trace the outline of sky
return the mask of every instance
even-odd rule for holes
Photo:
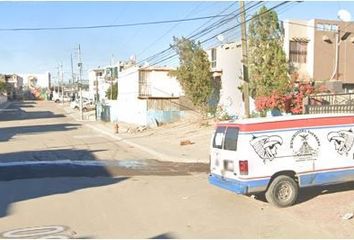
[[[239,3],[234,1],[159,1],[153,2],[147,1],[87,2],[83,1],[77,2],[70,1],[60,2],[12,2],[0,2],[1,13],[0,17],[0,73],[42,73],[49,71],[56,77],[59,64],[63,64],[64,78],[68,79],[71,74],[71,63],[70,56],[73,55],[74,72],[77,72],[77,62],[78,58],[77,49],[80,43],[84,77],[87,77],[87,70],[97,67],[109,65],[111,61],[126,60],[133,56],[139,61],[168,48],[173,41],[173,37],[189,36],[197,31],[207,27],[215,21],[219,21],[223,17],[176,23],[111,28],[64,30],[30,31],[2,31],[1,29],[55,27],[89,26],[172,20],[229,14],[239,9]],[[279,15],[280,20],[291,19],[303,19],[307,20],[315,18],[330,19],[337,19],[337,12],[341,9],[347,9],[354,17],[354,1],[305,1],[303,2],[294,2],[280,6],[276,10]],[[212,38],[202,46],[206,48],[220,44],[215,35],[230,27],[239,25],[239,19],[235,17],[206,35],[196,39],[201,41]],[[235,27],[234,29],[223,34],[226,41],[238,40],[240,35],[240,27]],[[273,1],[262,3],[248,10],[246,18],[250,18],[262,4],[270,8],[280,3]],[[170,65],[177,62],[175,57],[159,65]],[[246,2],[246,9],[257,2]]]

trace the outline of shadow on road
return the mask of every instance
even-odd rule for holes
[[[30,111],[28,112],[21,109],[12,109],[14,110],[4,112],[0,114],[0,121],[10,121],[23,120],[40,119],[57,118],[61,118],[66,117],[65,115],[61,114],[54,114],[50,111]]]
[[[92,151],[76,149],[57,149],[53,150],[33,151],[26,151],[6,153],[0,153],[0,159],[2,162],[21,161],[46,161],[63,160],[67,159],[74,160],[96,160],[95,156],[91,153],[102,151],[104,150],[98,150]]]
[[[41,197],[59,194],[67,193],[78,190],[88,188],[98,187],[105,186],[118,183],[123,181],[128,178],[119,178],[101,177],[99,178],[59,178],[37,179],[31,179],[21,180],[6,182],[0,182],[0,189],[1,194],[0,203],[0,218],[6,216],[10,214],[9,209],[11,210],[10,205],[16,202],[33,199]],[[35,217],[35,212],[33,212],[33,216]],[[45,211],[45,208],[42,209]]]
[[[15,152],[15,153],[0,154],[1,163],[0,168],[0,218],[7,216],[9,207],[13,203],[20,201],[58,194],[67,193],[78,190],[88,188],[104,186],[117,183],[127,179],[127,177],[121,178],[114,178],[108,168],[98,162],[95,158],[92,151],[83,150],[61,149],[60,150],[42,151]],[[76,157],[80,156],[92,164],[87,166],[68,163],[64,161],[50,162],[51,160],[64,159],[69,159],[74,156]],[[24,163],[18,163],[20,157],[22,161],[27,161]],[[34,163],[33,158],[37,159]]]
[[[6,110],[2,112],[0,112],[0,121],[6,121],[25,120],[38,119],[57,118],[61,118],[66,117],[65,115],[61,114],[54,114],[53,112],[49,111],[26,111],[22,109],[27,108],[34,108],[36,103],[37,102],[25,101],[23,102],[12,102]]]
[[[315,198],[321,195],[330,194],[336,193],[339,192],[354,190],[354,182],[346,182],[348,183],[344,183],[327,186],[315,187],[310,187],[302,189],[300,191],[297,203],[295,204],[300,204]]]
[[[80,124],[54,124],[52,125],[44,125],[26,126],[10,127],[4,128],[0,128],[0,141],[6,141],[10,140],[13,136],[21,134],[23,135],[28,134],[36,134],[46,132],[71,131],[69,130],[77,129]]]
[[[167,232],[168,233],[165,233],[155,236],[149,239],[175,239],[177,238],[175,234]]]
[[[297,201],[296,201],[295,205],[301,204],[308,201],[313,199],[321,195],[329,194],[333,194],[339,192],[354,190],[354,182],[346,182],[348,183],[343,183],[339,184],[324,186],[309,187],[300,189]],[[267,202],[264,193],[260,194],[256,195],[257,200],[265,202]]]

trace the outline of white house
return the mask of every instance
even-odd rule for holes
[[[117,103],[113,106],[117,116],[115,120],[142,125],[149,125],[147,126],[157,125],[160,123],[172,122],[180,118],[181,114],[179,103],[179,97],[184,95],[181,86],[175,77],[169,76],[169,73],[173,68],[159,67],[142,67],[134,66],[120,72],[119,71],[118,82],[118,92]]]
[[[106,91],[108,90],[111,85],[111,81],[106,80],[106,68],[97,68],[89,70],[88,74],[89,80],[89,98],[94,99],[97,93],[99,94],[99,100],[105,100],[107,99],[106,95]]]
[[[238,89],[242,84],[242,65],[241,61],[242,57],[242,51],[241,42],[231,42],[233,43],[228,43],[206,50],[209,57],[211,64],[211,70],[213,74],[214,79],[221,81],[220,99],[219,101],[218,106],[222,107],[225,112],[232,116],[244,116],[244,105],[242,96],[242,92]]]

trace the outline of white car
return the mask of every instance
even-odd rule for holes
[[[71,100],[72,99],[68,96],[64,96],[62,97],[61,95],[57,95],[52,98],[52,99],[55,103],[66,102],[70,102]]]
[[[92,100],[86,99],[88,98],[83,98],[82,101],[82,109],[84,112],[88,111],[93,110],[95,109],[95,105]],[[71,102],[70,105],[71,108],[76,109],[80,109],[80,99],[76,99],[76,100]]]

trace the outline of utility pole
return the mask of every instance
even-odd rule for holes
[[[336,32],[336,36],[335,43],[336,41],[335,50],[335,67],[334,72],[330,80],[336,79],[334,80],[339,80],[339,57],[340,41],[341,41],[340,36],[340,26],[338,26],[338,28]]]
[[[57,70],[57,82],[56,80],[57,84],[56,83],[57,87],[57,92],[59,98],[60,91],[59,86],[60,73],[60,69],[58,65]]]
[[[64,104],[64,89],[63,74],[63,66],[61,62],[60,66],[61,78],[61,89],[62,95],[61,93],[62,104]]]
[[[110,63],[111,67],[111,80],[110,78],[111,82],[111,86],[110,99],[113,100],[113,74],[114,68],[113,64],[114,64],[113,58],[113,54],[112,53],[111,60],[111,65]]]
[[[95,78],[96,76],[95,83],[96,90],[95,105],[96,105],[95,108],[95,118],[97,122],[98,119],[98,112],[99,96],[99,90],[98,92],[99,88],[98,77],[98,73],[99,72],[95,71]]]
[[[83,111],[82,94],[82,70],[81,53],[80,45],[79,43],[78,52],[78,60],[79,76],[79,86],[80,102],[80,117],[82,121],[83,119]]]
[[[250,117],[250,112],[249,93],[249,89],[248,68],[248,60],[247,45],[246,24],[246,20],[245,14],[246,16],[245,10],[244,1],[241,0],[239,3],[240,3],[240,8],[241,28],[242,49],[242,53],[243,73],[243,79],[244,83],[243,86],[244,102],[245,108],[244,106],[245,113],[245,117],[248,118]]]
[[[74,75],[73,65],[73,61],[72,54],[71,55],[71,71],[72,79],[72,83],[74,83],[75,76]],[[69,84],[71,83],[70,81]]]

